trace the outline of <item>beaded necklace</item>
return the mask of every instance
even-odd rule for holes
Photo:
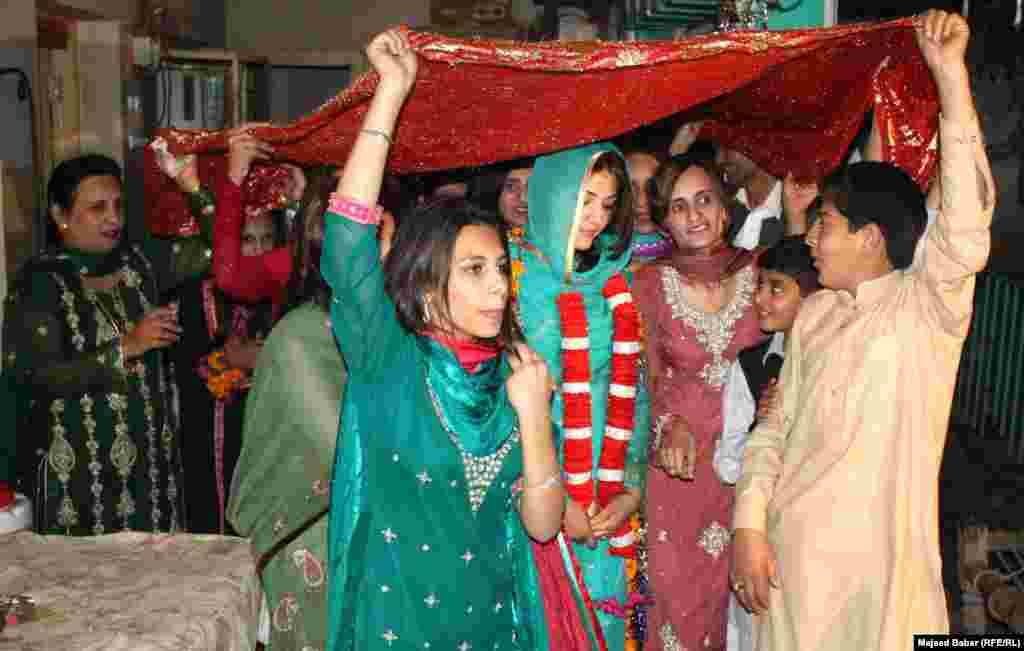
[[[506,457],[520,439],[520,432],[518,426],[514,427],[508,438],[496,451],[489,455],[476,456],[471,454],[465,449],[456,433],[451,429],[441,407],[439,399],[427,375],[425,382],[433,408],[443,428],[461,456],[467,485],[471,511],[475,515],[485,499],[488,489],[500,472]]]

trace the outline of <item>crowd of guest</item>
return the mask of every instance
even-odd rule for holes
[[[271,613],[270,649],[664,649],[897,649],[910,644],[911,635],[948,628],[938,562],[937,475],[955,370],[970,310],[973,276],[985,263],[994,193],[963,61],[968,29],[960,17],[935,10],[919,19],[917,43],[935,79],[942,107],[940,178],[927,197],[905,172],[881,159],[877,128],[867,115],[863,141],[841,167],[820,180],[771,175],[756,162],[760,155],[700,139],[701,123],[678,124],[667,146],[599,143],[476,169],[405,178],[385,173],[394,127],[417,77],[417,59],[401,32],[381,33],[366,50],[380,81],[344,167],[303,168],[283,161],[245,125],[231,132],[223,175],[201,179],[196,159],[158,151],[159,166],[180,188],[202,228],[194,236],[123,238],[122,171],[111,159],[91,154],[63,162],[51,173],[47,197],[56,244],[21,269],[5,306],[2,390],[18,452],[12,478],[33,503],[35,529],[54,535],[97,535],[126,529],[240,535],[252,539]],[[288,190],[278,206],[247,207],[241,190],[255,167],[282,165]]]

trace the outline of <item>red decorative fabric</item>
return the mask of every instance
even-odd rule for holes
[[[180,237],[197,235],[201,231],[199,221],[193,216],[186,196],[168,176],[161,171],[157,164],[156,154],[151,147],[147,145],[144,149],[144,172],[145,216],[147,228],[154,234],[163,237]],[[221,183],[222,177],[226,177],[226,161],[223,156],[202,155],[197,158],[198,173],[201,184],[208,188],[217,188]]]
[[[192,236],[200,232],[199,222],[192,213],[185,194],[178,188],[174,181],[161,171],[157,165],[155,153],[150,146],[144,149],[144,190],[146,198],[146,223],[151,233],[163,237]],[[239,214],[246,217],[269,210],[284,207],[288,202],[287,192],[291,183],[291,172],[283,166],[256,163],[246,178],[239,199]],[[198,155],[197,163],[200,182],[206,188],[217,189],[227,179],[227,158],[220,154]]]
[[[548,648],[560,651],[593,651],[589,636],[574,594],[570,578],[566,574],[565,564],[558,538],[541,544],[531,539],[530,544],[538,577],[539,588],[544,605],[544,613],[547,626]],[[594,621],[596,616],[592,611],[585,614]]]
[[[292,183],[292,174],[285,166],[263,164],[254,166],[244,180],[243,184],[244,208],[243,212],[246,218],[261,214],[268,211],[285,207],[289,202],[289,193]]]
[[[241,233],[243,218],[243,190],[226,175],[222,175],[217,194],[218,208],[213,230],[214,241],[212,266],[213,274],[219,289],[236,301],[253,303],[270,297],[276,305],[282,303],[292,268],[291,251],[286,247],[279,247],[263,254],[252,256],[243,256],[241,252]]]
[[[544,153],[612,137],[700,104],[707,117],[706,134],[751,156],[765,169],[778,177],[791,170],[799,177],[821,176],[839,163],[867,111],[873,105],[883,121],[884,153],[924,183],[935,165],[938,103],[935,88],[914,41],[912,17],[884,23],[779,32],[741,32],[707,35],[677,42],[629,42],[533,43],[455,39],[428,33],[409,32],[410,41],[421,58],[419,78],[396,130],[389,165],[393,172],[406,173],[476,165]],[[378,79],[370,72],[315,112],[290,125],[254,129],[255,135],[273,144],[280,157],[305,164],[344,163]],[[171,130],[162,132],[173,153],[222,152],[226,146],[226,132]],[[152,202],[151,224],[169,225],[159,217],[163,196]]]
[[[16,498],[15,491],[10,486],[10,485],[4,482],[0,482],[0,509],[4,509],[13,504]]]

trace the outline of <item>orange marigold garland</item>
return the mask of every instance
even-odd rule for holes
[[[225,401],[231,398],[237,393],[247,388],[249,379],[247,373],[240,369],[228,367],[224,362],[224,351],[214,351],[201,360],[199,367],[199,373],[204,378],[207,387],[211,394],[219,401]]]

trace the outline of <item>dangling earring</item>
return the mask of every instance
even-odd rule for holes
[[[430,300],[430,294],[423,296],[423,314],[424,322],[429,325],[431,321]]]
[[[68,228],[68,224],[66,223],[60,223],[59,225],[59,229],[63,231],[67,230]]]

